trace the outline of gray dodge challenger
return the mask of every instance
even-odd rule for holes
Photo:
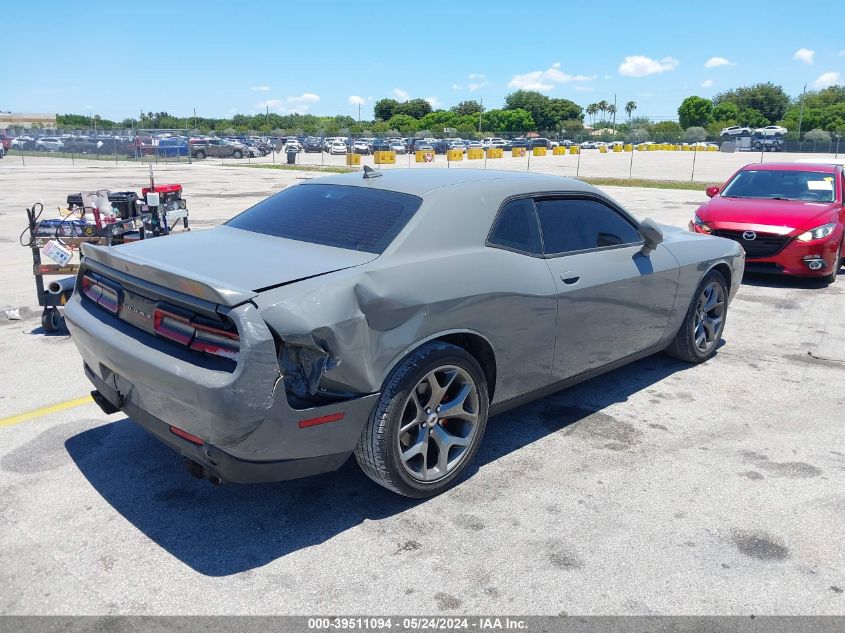
[[[211,480],[245,483],[291,479],[338,469],[353,453],[364,472],[376,482],[402,495],[421,497],[437,494],[457,482],[480,447],[488,417],[662,350],[694,364],[711,358],[720,344],[728,306],[740,285],[745,255],[736,242],[637,220],[601,191],[579,181],[546,175],[466,169],[368,170],[311,180],[285,189],[214,229],[113,247],[85,245],[76,287],[64,313],[97,402],[106,413],[121,411],[184,456],[191,474]]]

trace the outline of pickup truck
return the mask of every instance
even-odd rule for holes
[[[192,140],[190,144],[191,154],[196,159],[203,159],[208,156],[225,158],[230,157],[237,159],[243,158],[248,152],[247,148],[241,144],[228,141],[223,139],[211,138],[212,139]]]

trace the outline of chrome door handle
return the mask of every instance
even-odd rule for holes
[[[567,285],[571,285],[577,283],[580,279],[580,275],[574,272],[565,272],[560,275],[561,280]]]

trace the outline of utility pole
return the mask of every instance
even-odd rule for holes
[[[479,121],[479,126],[478,130],[480,134],[482,131],[482,127],[483,105],[483,98],[480,99]]]
[[[614,95],[614,102],[613,119],[612,123],[613,131],[613,138],[615,141],[616,135],[616,131],[615,127],[617,104],[617,96],[615,92]]]
[[[266,109],[265,124],[269,126],[269,107],[270,106],[266,105]]]
[[[804,102],[806,91],[806,83],[805,85],[802,94],[800,106],[799,120],[798,129],[798,140],[800,144],[801,138],[801,132],[803,120]]]
[[[361,121],[361,117],[362,105],[359,101],[358,106],[358,119],[359,125]]]

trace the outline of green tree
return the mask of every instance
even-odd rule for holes
[[[651,126],[651,137],[659,141],[664,141],[675,142],[680,140],[684,131],[676,121],[662,121]]]
[[[482,107],[478,101],[472,100],[467,100],[459,103],[455,106],[451,108],[451,111],[461,115],[469,115],[481,112]]]
[[[530,112],[520,108],[515,109],[505,110],[502,113],[502,119],[503,131],[510,132],[524,132],[532,130],[536,128],[536,124]]]
[[[630,121],[632,114],[637,108],[636,102],[632,100],[627,102],[625,106],[625,111]]]
[[[704,141],[707,137],[708,131],[702,127],[698,126],[692,126],[687,128],[684,132],[684,140],[692,143]]]
[[[817,128],[811,130],[805,135],[804,140],[815,143],[831,143],[831,136],[830,132],[822,129]]]
[[[587,115],[589,115],[591,124],[592,125],[595,116],[598,112],[598,105],[594,103],[587,105],[585,110]]]
[[[706,126],[710,120],[713,107],[713,103],[709,100],[696,96],[690,96],[683,101],[678,109],[679,119],[680,126],[685,129],[691,126]]]
[[[738,119],[740,110],[736,104],[730,101],[722,101],[714,106],[712,112],[712,120],[722,122],[729,121],[735,121]]]
[[[395,107],[394,114],[404,114],[412,117],[416,119],[420,119],[432,111],[431,103],[423,99],[413,99],[399,104]]]
[[[397,130],[404,136],[412,136],[419,128],[419,121],[415,118],[405,114],[396,114],[387,121],[388,126],[393,129]]]
[[[748,109],[756,110],[761,113],[763,117],[769,121],[776,121],[782,119],[790,103],[790,99],[781,86],[768,82],[737,88],[715,95],[713,99],[714,106],[724,102],[732,102],[742,111]]]
[[[752,108],[744,108],[746,109],[741,109],[737,118],[737,122],[741,125],[752,127],[760,127],[768,125],[771,122],[759,111]]]
[[[390,119],[393,115],[397,113],[397,109],[400,104],[395,99],[385,98],[375,102],[374,107],[374,115],[375,119],[385,121]]]

